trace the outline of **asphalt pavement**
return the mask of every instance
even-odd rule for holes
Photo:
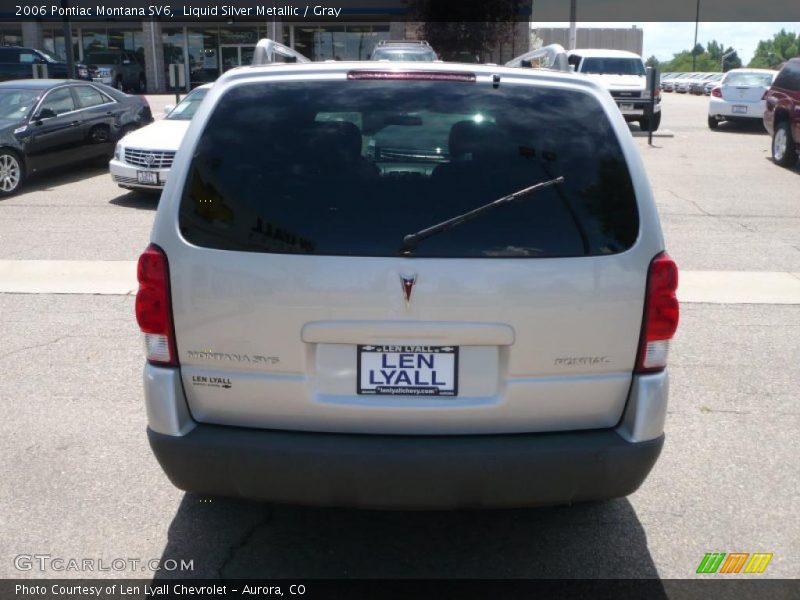
[[[101,577],[482,577],[692,577],[705,552],[767,552],[775,555],[762,577],[800,577],[800,515],[798,382],[800,378],[800,303],[763,289],[758,302],[696,298],[682,304],[682,322],[670,353],[671,393],[664,452],[642,488],[626,499],[557,508],[503,511],[385,512],[279,506],[186,494],[170,486],[147,446],[141,380],[143,353],[130,295],[85,293],[0,293],[0,402],[5,418],[0,420],[0,577],[86,577],[86,573],[18,569],[18,555],[48,554],[60,558],[192,560],[193,570],[158,572],[139,566],[93,573]],[[676,134],[673,138],[636,139],[656,195],[668,249],[683,271],[715,274],[694,276],[702,282],[743,273],[792,277],[800,271],[800,170],[783,170],[769,161],[769,138],[758,126],[706,128],[706,98],[667,95],[664,100],[663,126]],[[18,196],[0,201],[0,261],[133,261],[147,244],[158,197],[118,189],[102,167],[84,167],[37,178]],[[171,100],[153,98],[154,110]]]

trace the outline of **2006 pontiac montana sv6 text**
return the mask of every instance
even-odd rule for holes
[[[247,67],[226,72],[209,92],[186,134],[160,202],[150,244],[140,259],[136,313],[146,344],[145,390],[149,441],[166,474],[181,490],[282,502],[376,507],[535,506],[623,496],[637,490],[661,452],[667,401],[667,349],[678,323],[677,266],[667,257],[654,201],[637,149],[610,94],[578,73],[441,63],[359,63],[335,62]]]

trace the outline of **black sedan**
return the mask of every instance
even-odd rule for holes
[[[29,175],[54,167],[112,156],[116,141],[130,131],[153,121],[149,105],[144,98],[125,94],[102,84],[76,80],[31,79],[0,82],[0,197],[16,193]]]

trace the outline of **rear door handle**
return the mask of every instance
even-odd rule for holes
[[[70,126],[78,126],[82,123],[79,121],[74,121],[70,123]]]

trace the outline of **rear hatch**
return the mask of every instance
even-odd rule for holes
[[[721,86],[722,99],[732,103],[745,105],[755,103],[759,103],[762,99],[766,90],[772,85],[773,75],[769,73],[757,72],[732,72],[727,75]]]
[[[190,136],[191,164],[181,167],[185,183],[179,203],[179,235],[157,225],[154,241],[166,249],[170,264],[175,329],[183,382],[192,415],[201,422],[278,429],[403,434],[526,432],[613,427],[620,419],[628,394],[640,333],[647,266],[661,235],[642,245],[636,195],[628,166],[631,150],[623,152],[615,130],[595,91],[534,85],[524,78],[497,86],[490,81],[395,74],[389,80],[354,73],[349,80],[280,81],[274,78],[235,85],[224,91],[198,138]],[[519,190],[561,176],[565,180],[412,243],[405,237]],[[639,191],[650,194],[640,175]]]

